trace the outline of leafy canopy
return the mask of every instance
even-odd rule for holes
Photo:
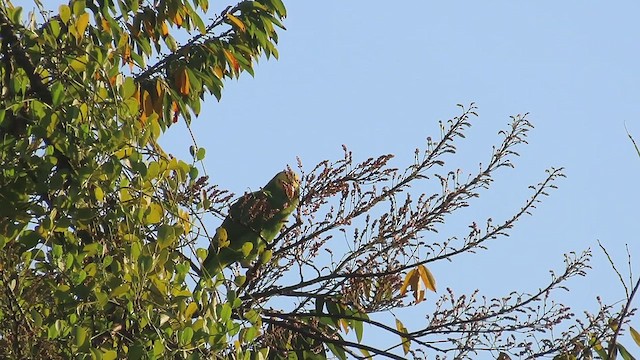
[[[436,354],[467,358],[486,350],[497,357],[589,354],[592,347],[598,352],[615,331],[608,323],[612,307],[605,305],[585,322],[574,322],[555,335],[550,330],[574,317],[567,307],[547,300],[569,277],[584,275],[590,253],[567,255],[564,268],[537,291],[486,300],[476,293],[458,296],[451,291],[442,292],[420,329],[409,330],[393,310],[425,302],[436,289],[436,276],[428,269],[431,262],[456,260],[459,254],[483,250],[491,240],[507,235],[518,219],[530,212],[563,173],[553,168],[513,216],[503,221],[477,220],[460,236],[426,243],[424,233],[435,234],[445,220],[491,185],[494,172],[507,167],[532,126],[524,116],[514,117],[487,162],[471,175],[444,169],[446,155],[455,153],[454,141],[460,141],[475,115],[475,106],[462,107],[460,115],[442,124],[442,136],[416,151],[414,163],[403,171],[390,166],[391,154],[356,162],[345,147],[343,159],[322,162],[308,169],[298,163],[302,176],[300,202],[294,217],[264,252],[273,257],[241,270],[235,263],[194,291],[207,250],[196,246],[197,240],[214,240],[219,219],[224,217],[235,196],[210,183],[201,163],[206,151],[195,143],[191,148],[192,159],[184,160],[167,155],[156,140],[177,121],[191,122],[209,93],[220,99],[224,81],[249,73],[258,59],[278,56],[276,46],[286,9],[280,0],[242,1],[211,14],[208,1],[72,0],[50,11],[37,1],[38,12],[25,19],[22,9],[6,1],[0,4],[0,317],[0,349],[13,358],[193,358],[284,359],[369,358],[375,355],[398,359]],[[393,336],[393,346],[368,342],[363,330],[372,328]],[[430,194],[411,194],[412,184],[433,181],[440,190]],[[347,238],[350,250],[342,255],[335,252]],[[379,314],[392,315],[392,324],[380,319]],[[537,342],[540,332],[548,337]]]

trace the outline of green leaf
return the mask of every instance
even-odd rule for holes
[[[67,5],[60,5],[59,8],[59,12],[61,20],[66,24],[68,23],[71,15],[71,10],[69,6]]]
[[[359,343],[362,341],[363,331],[363,322],[359,320],[353,320],[352,322],[352,326],[354,329],[355,330],[357,339]]]
[[[633,339],[635,343],[639,346],[640,346],[640,333],[639,333],[632,327],[630,327],[630,332]]]
[[[161,249],[167,248],[173,244],[177,238],[174,227],[164,224],[158,229],[158,244]]]
[[[251,242],[247,242],[245,243],[244,243],[241,249],[243,256],[246,257],[248,256],[253,248],[253,244]]]
[[[126,100],[130,98],[135,93],[136,89],[136,85],[133,78],[131,77],[126,77],[124,82],[122,86],[122,96],[123,100]]]
[[[620,354],[624,360],[635,360],[635,356],[634,358],[626,349],[622,344],[617,343],[616,346],[618,349]]]
[[[318,297],[315,301],[315,310],[317,314],[322,314],[323,312],[324,304],[324,300],[322,297]]]
[[[179,338],[180,342],[182,345],[186,345],[190,343],[194,333],[193,329],[191,327],[187,327],[180,332]]]
[[[205,154],[206,152],[205,148],[200,148],[197,150],[196,159],[196,160],[200,161],[204,159],[205,158]]]
[[[129,291],[129,289],[130,289],[128,285],[120,285],[109,294],[109,297],[112,298],[116,298]]]
[[[343,347],[334,343],[327,343],[327,346],[330,350],[337,358],[341,360],[347,360],[346,353]]]
[[[193,314],[195,313],[198,308],[197,304],[193,302],[191,302],[187,307],[184,312],[184,317],[188,319],[192,318]]]
[[[48,339],[54,339],[58,337],[59,333],[55,324],[51,324],[48,328],[48,335],[47,333]]]
[[[260,319],[260,317],[257,311],[253,309],[252,309],[244,313],[244,318],[250,322],[252,324],[256,324]]]
[[[153,355],[157,357],[158,357],[164,353],[165,348],[162,342],[162,340],[158,339],[154,341],[153,348]]]
[[[258,335],[258,329],[255,327],[251,327],[243,329],[243,335],[242,333],[243,340],[244,342],[249,343]]]
[[[73,331],[74,341],[75,345],[79,348],[83,348],[87,342],[87,330],[80,326],[76,326]]]
[[[222,308],[220,313],[220,317],[221,321],[225,322],[229,320],[231,317],[232,310],[230,305],[227,303],[226,303],[222,305]]]
[[[287,13],[286,14],[286,9],[284,3],[280,0],[270,0],[271,3],[280,17],[286,17]]]
[[[90,348],[91,358],[91,360],[103,360],[103,353],[100,349],[94,348]]]
[[[55,82],[51,88],[53,106],[56,107],[61,104],[63,98],[64,92],[64,85],[59,82]]]
[[[609,360],[609,358],[607,352],[602,346],[598,345],[597,345],[593,348],[600,357],[603,360]]]

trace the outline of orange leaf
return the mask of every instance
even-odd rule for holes
[[[183,19],[181,15],[180,15],[177,11],[173,19],[173,21],[179,28],[182,25],[183,21]]]
[[[103,31],[110,33],[111,33],[111,28],[109,23],[106,19],[102,18],[101,20],[102,30]]]
[[[427,283],[429,276],[430,272],[422,264],[415,269],[410,270],[407,274],[400,290],[400,295],[405,295],[409,287],[413,293],[416,304],[424,300],[425,296],[425,291],[426,290],[422,289],[421,282],[422,281],[428,289],[435,288],[435,281],[432,283]],[[431,280],[433,277],[431,274]]]
[[[178,104],[174,101],[172,104],[172,110],[174,114],[173,115],[173,120],[172,118],[173,123],[177,123],[180,112]]]
[[[226,14],[226,15],[229,20],[237,27],[241,30],[240,31],[244,32],[246,31],[246,27],[242,21],[240,19],[233,15],[229,13]]]
[[[178,86],[179,90],[182,95],[187,95],[189,94],[190,86],[188,74],[186,68],[182,68],[178,73],[176,76],[176,83]]]
[[[224,52],[227,59],[231,64],[232,68],[236,74],[237,73],[238,73],[240,69],[240,66],[237,60],[233,54],[228,50],[224,49]]]
[[[152,115],[154,113],[154,109],[151,94],[147,91],[143,91],[143,103],[142,101],[143,112],[148,116]]]
[[[343,319],[341,319],[340,318],[339,323],[342,327],[345,333],[348,333],[349,331],[349,326],[347,320]]]
[[[400,295],[405,295],[409,286],[410,286],[411,284],[413,289],[413,284],[417,282],[416,279],[417,272],[414,270],[410,270],[407,274],[400,290]],[[418,278],[419,280],[419,275]]]
[[[216,65],[213,69],[214,74],[221,80],[224,74],[222,68]]]
[[[156,95],[155,100],[153,106],[154,110],[158,115],[162,114],[162,110],[164,97],[164,91],[159,80],[156,83]]]
[[[422,281],[426,288],[435,292],[436,292],[436,284],[435,279],[431,272],[423,265],[419,265],[418,267],[418,271],[420,275]]]
[[[124,45],[124,49],[122,57],[122,64],[124,65],[128,63],[131,69],[133,68],[133,62],[131,56],[131,48],[129,44],[128,43]]]
[[[166,37],[169,33],[168,27],[167,23],[163,21],[161,27],[161,33],[163,37]]]
[[[153,24],[149,19],[145,19],[144,21],[143,19],[143,27],[145,31],[149,37],[154,37],[155,31]]]

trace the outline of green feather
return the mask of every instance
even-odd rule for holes
[[[291,170],[279,172],[262,190],[243,195],[230,208],[229,213],[217,231],[210,244],[207,258],[203,261],[202,272],[202,278],[210,278],[218,274],[225,268],[236,262],[242,262],[244,266],[254,260],[264,252],[266,245],[272,241],[279,233],[290,215],[296,208],[299,202],[299,176]],[[201,288],[199,283],[197,288]]]

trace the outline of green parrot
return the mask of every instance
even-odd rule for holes
[[[233,263],[240,261],[245,265],[260,256],[262,262],[267,262],[270,257],[270,252],[265,252],[266,245],[278,235],[289,216],[298,207],[300,191],[300,178],[298,174],[289,169],[279,173],[272,179],[259,191],[245,194],[232,204],[228,215],[218,229],[209,247],[208,254],[202,265],[202,279],[211,278]],[[196,289],[201,287],[200,281]]]

